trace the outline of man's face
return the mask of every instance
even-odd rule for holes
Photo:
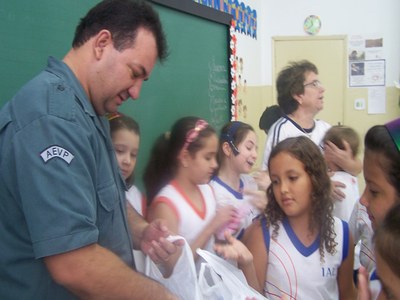
[[[138,99],[143,82],[148,79],[157,60],[157,51],[156,42],[153,34],[142,28],[138,30],[136,39],[134,45],[125,49],[120,52],[114,48],[113,43],[104,42],[104,47],[100,46],[96,48],[96,66],[92,69],[88,79],[89,83],[88,88],[89,97],[96,112],[99,115],[116,112],[121,104],[129,98]]]

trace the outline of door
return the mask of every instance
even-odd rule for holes
[[[291,61],[306,59],[312,62],[317,66],[319,73],[319,77],[325,88],[324,101],[324,109],[315,117],[326,121],[332,125],[339,124],[343,124],[344,116],[345,91],[347,84],[347,61],[346,48],[347,42],[345,36],[314,36],[312,37],[274,37],[273,40],[273,78],[274,86],[278,72]],[[277,99],[275,89],[273,89],[273,99]]]

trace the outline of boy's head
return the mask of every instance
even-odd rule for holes
[[[259,128],[265,131],[266,135],[268,132],[271,127],[278,119],[284,115],[284,114],[281,109],[278,105],[273,105],[268,107],[267,107],[261,116],[259,122]]]
[[[345,150],[344,142],[343,141],[347,142],[350,146],[354,158],[358,153],[360,144],[360,140],[359,136],[355,130],[349,127],[341,125],[335,125],[330,128],[326,133],[322,142],[324,145],[329,141],[336,145],[340,150]]]

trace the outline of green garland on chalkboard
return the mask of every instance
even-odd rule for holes
[[[236,69],[237,71],[236,49],[237,39],[235,33],[235,21],[236,20],[232,19],[230,29],[230,48],[231,52],[230,56],[231,74],[231,88],[232,92],[231,97],[231,120],[233,121],[237,120],[238,116],[237,113],[237,86]]]

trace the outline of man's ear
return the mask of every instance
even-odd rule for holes
[[[100,59],[102,56],[106,47],[113,44],[111,31],[103,29],[95,36],[94,43],[94,52],[97,59]]]

